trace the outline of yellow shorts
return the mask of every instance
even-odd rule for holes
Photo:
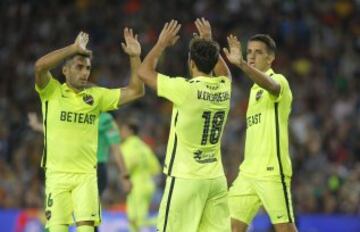
[[[168,176],[166,182],[164,193],[160,206],[158,222],[157,228],[159,232],[230,232],[231,230],[229,209],[228,206],[228,196],[227,183],[225,177],[221,177],[212,179],[186,179]]]
[[[54,225],[64,224],[69,225],[74,223],[72,222],[87,221],[94,221],[97,226],[101,221],[101,210],[98,191],[96,173],[90,174],[57,172],[46,170],[45,191],[45,215],[47,219],[46,227]]]
[[[294,219],[290,187],[290,178],[285,178],[284,182],[282,182],[280,177],[276,180],[261,180],[255,179],[245,176],[240,173],[230,188],[229,193],[229,205],[231,217],[247,224],[251,222],[256,215],[260,206],[263,205],[269,216],[272,224],[285,223],[294,223]]]

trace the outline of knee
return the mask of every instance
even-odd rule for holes
[[[231,224],[232,232],[246,232],[248,225],[245,223],[239,220],[232,218],[231,220]]]
[[[292,223],[284,223],[280,224],[276,224],[274,225],[275,229],[276,232],[297,232],[296,226]]]

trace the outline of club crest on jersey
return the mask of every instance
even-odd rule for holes
[[[86,104],[93,105],[94,102],[94,98],[90,95],[85,95],[83,98],[83,100]]]
[[[257,101],[262,97],[263,91],[261,88],[256,94],[256,101]]]

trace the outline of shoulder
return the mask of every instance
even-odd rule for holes
[[[181,90],[188,87],[192,83],[191,80],[184,78],[186,77],[177,76],[173,76],[173,77],[162,74],[160,74],[159,72],[157,81],[158,83],[158,87],[161,89],[167,89],[172,91],[176,91]]]
[[[282,101],[285,99],[291,100],[292,98],[292,92],[289,83],[287,79],[283,74],[279,74],[275,73],[276,74],[272,75],[272,78],[280,84],[280,91],[279,95],[276,99],[276,101]]]
[[[178,76],[169,76],[164,74],[158,73],[158,79],[165,81],[171,81],[184,82],[188,82],[188,79],[184,78],[186,77]]]
[[[42,88],[41,88],[37,85],[35,83],[35,87],[37,91],[43,91],[47,89],[60,88],[62,85],[57,79],[52,76],[52,74],[50,74],[50,78],[47,84]]]
[[[289,86],[289,83],[286,77],[282,74],[278,73],[275,73],[270,77],[279,82],[280,82],[281,85],[284,85]]]
[[[272,77],[270,78],[278,79],[282,79],[286,80],[287,79],[283,74],[279,73],[273,73],[269,75]]]
[[[95,93],[99,93],[107,89],[104,87],[99,86],[93,83],[89,83],[86,87],[86,91],[91,92],[97,94]]]
[[[120,94],[121,90],[120,88],[111,88],[103,87],[95,85],[92,85],[88,87],[87,86],[86,91],[87,93],[94,96],[95,97],[100,97],[100,98],[104,97],[115,96],[112,94],[118,95],[116,94]]]
[[[51,73],[51,77],[49,81],[53,83],[54,84],[59,85],[57,86],[61,86],[61,83],[55,78],[54,77]]]
[[[231,79],[225,76],[220,76],[218,77],[217,77],[219,82],[221,83],[219,84],[230,85],[231,85],[232,81]]]

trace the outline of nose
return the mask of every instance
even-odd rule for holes
[[[252,53],[248,53],[247,56],[248,60],[254,60],[255,59],[255,55]]]
[[[90,70],[84,69],[81,73],[81,77],[87,79],[90,73]]]

